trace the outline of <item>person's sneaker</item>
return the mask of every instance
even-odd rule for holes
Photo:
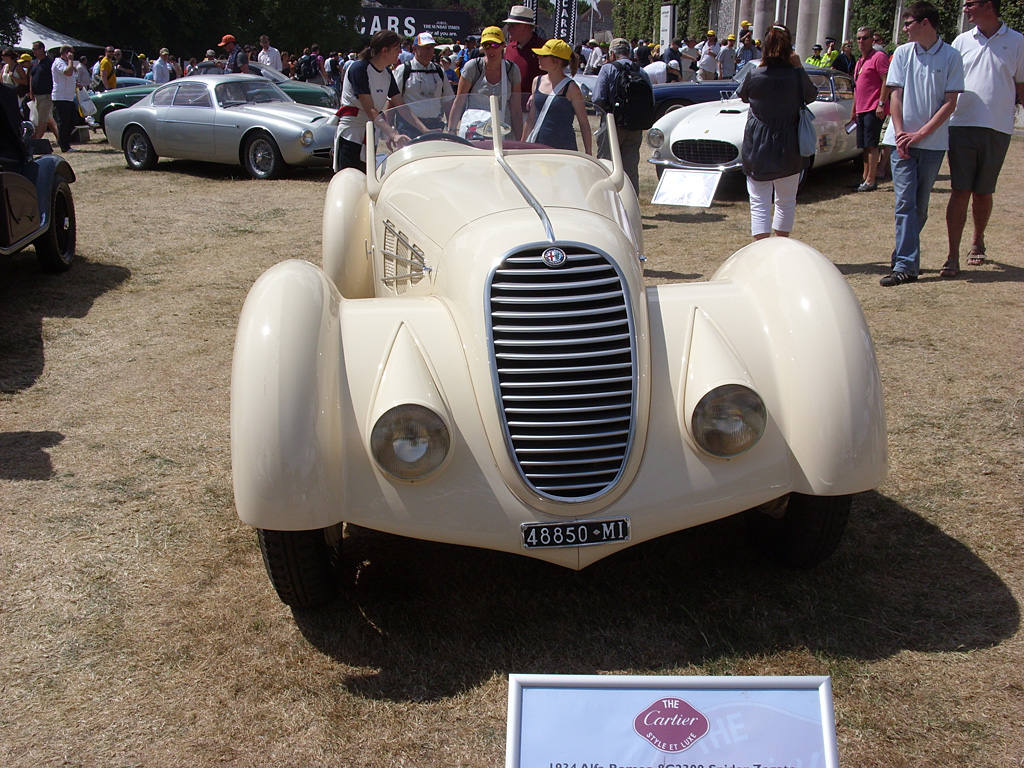
[[[877,183],[862,182],[856,189],[857,192],[867,192],[876,190],[878,186]]]
[[[881,278],[880,285],[884,287],[892,287],[901,285],[908,282],[914,282],[918,279],[917,275],[912,275],[902,272],[895,271]]]

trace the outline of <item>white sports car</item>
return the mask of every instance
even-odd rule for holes
[[[241,519],[256,529],[270,579],[284,603],[301,608],[329,601],[337,592],[336,566],[347,522],[393,534],[513,552],[578,570],[630,545],[745,511],[758,544],[787,565],[808,566],[829,555],[841,540],[853,494],[873,488],[886,477],[886,434],[882,390],[869,331],[854,293],[829,259],[797,240],[774,238],[749,245],[732,256],[708,282],[645,286],[641,212],[611,135],[612,161],[507,139],[492,96],[488,123],[469,140],[447,132],[402,133],[391,109],[369,128],[370,172],[342,169],[329,184],[323,222],[323,264],[284,260],[259,277],[243,306],[236,339],[231,386],[231,445],[236,508]]]
[[[663,168],[696,169],[731,171],[740,169],[740,153],[749,106],[734,95],[728,99],[680,108],[667,114],[656,122],[648,132],[647,140],[653,151],[650,162],[656,165],[659,177]],[[855,119],[853,81],[849,76],[836,70],[807,66],[806,70],[818,92],[817,100],[808,106],[815,116],[814,124],[818,139],[817,151],[812,160],[812,168],[861,157],[862,153],[856,146],[856,135],[847,131],[847,126]]]

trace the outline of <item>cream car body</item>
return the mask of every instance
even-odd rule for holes
[[[245,302],[237,334],[231,392],[232,459],[237,510],[243,521],[259,529],[267,568],[282,599],[293,605],[311,605],[330,598],[329,565],[344,522],[411,537],[524,554],[577,570],[632,544],[764,505],[761,519],[794,523],[781,500],[791,493],[826,504],[878,485],[886,475],[885,418],[873,346],[859,306],[846,281],[825,257],[795,239],[774,239],[747,246],[730,258],[707,283],[645,286],[640,207],[617,154],[610,163],[577,153],[501,142],[483,149],[450,139],[417,141],[395,151],[369,176],[347,168],[335,175],[328,189],[323,224],[323,266],[286,260],[261,275]],[[726,444],[747,394],[764,402],[763,434],[729,456],[711,455],[693,417],[712,392],[741,393],[719,416]],[[400,479],[382,455],[431,460],[422,477]],[[426,416],[434,426],[386,433],[396,408]],[[838,533],[805,561],[831,553],[846,521],[841,510]]]
[[[725,171],[740,170],[740,151],[750,106],[734,95],[728,99],[680,108],[659,119],[648,133],[647,140],[652,149],[651,163],[655,164],[660,172],[664,168],[721,170]],[[818,89],[817,100],[809,105],[818,139],[816,153],[812,159],[812,168],[861,157],[862,153],[856,146],[856,133],[847,132],[847,127],[854,118],[853,81],[849,76],[838,71],[814,67],[806,67],[812,82]]]

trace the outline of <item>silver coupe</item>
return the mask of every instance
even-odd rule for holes
[[[122,147],[129,169],[148,170],[154,168],[160,156],[241,165],[255,179],[270,179],[279,176],[286,166],[330,166],[335,130],[333,110],[296,103],[274,83],[260,76],[240,75],[200,76],[176,80],[157,88],[133,106],[109,114],[104,124],[110,145]]]

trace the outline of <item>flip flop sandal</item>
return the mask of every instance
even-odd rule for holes
[[[948,262],[940,269],[939,274],[941,278],[955,278],[958,276],[960,271],[957,265]]]
[[[986,256],[984,247],[979,248],[976,246],[972,248],[966,263],[970,266],[983,266],[986,262]]]

